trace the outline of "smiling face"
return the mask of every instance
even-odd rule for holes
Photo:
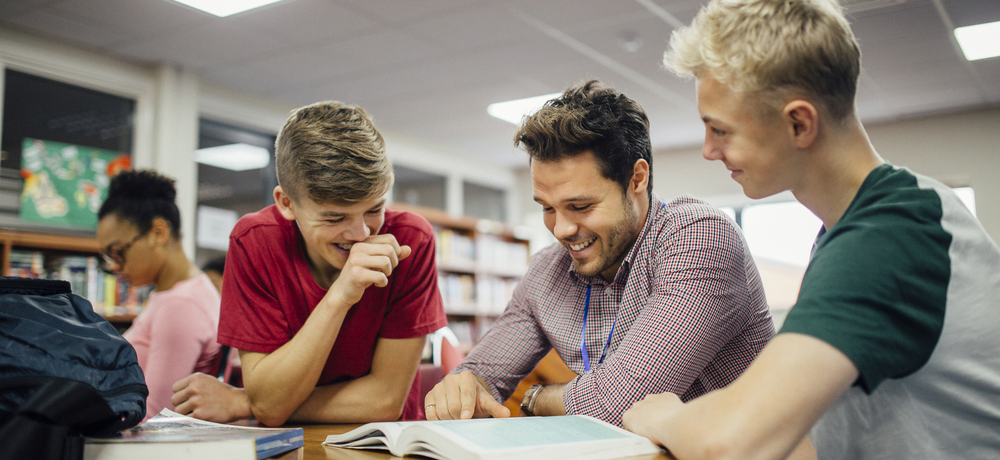
[[[790,134],[791,127],[784,123],[779,113],[761,116],[764,110],[757,108],[746,98],[710,76],[705,76],[697,79],[698,108],[706,127],[706,136],[702,154],[706,159],[722,161],[731,173],[732,178],[742,186],[745,194],[751,198],[762,198],[793,188],[795,176],[794,147]]]
[[[347,260],[352,245],[378,233],[384,223],[386,196],[371,198],[353,205],[346,206],[324,203],[317,203],[307,198],[294,201],[278,187],[275,193],[276,201],[283,216],[287,219],[295,221],[303,237],[308,259],[312,268],[326,279],[342,270]]]
[[[602,176],[595,156],[588,151],[577,155],[552,161],[532,161],[531,168],[534,198],[543,208],[545,225],[568,251],[573,260],[575,271],[584,276],[601,276],[608,281],[612,281],[624,258],[634,243],[642,226],[648,205],[642,206],[646,195],[645,176],[641,176],[639,188],[631,187],[636,181],[630,182],[630,189],[624,193],[619,184]]]

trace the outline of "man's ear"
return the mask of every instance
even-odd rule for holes
[[[646,193],[646,190],[649,185],[649,163],[643,159],[638,159],[633,166],[633,175],[629,183],[629,192],[635,196],[641,196]]]
[[[290,221],[295,220],[294,203],[292,199],[283,189],[280,185],[275,187],[273,192],[275,203],[281,215],[286,219]]]
[[[816,107],[808,101],[801,99],[794,99],[786,104],[782,112],[783,119],[787,124],[795,146],[799,148],[807,148],[811,146],[819,136],[819,113]]]

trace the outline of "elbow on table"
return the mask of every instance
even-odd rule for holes
[[[399,421],[403,414],[406,401],[405,397],[401,399],[393,398],[385,398],[378,404],[374,405],[370,411],[366,411],[367,420],[359,420],[360,423],[364,423],[384,421]]]
[[[250,409],[255,419],[267,426],[280,426],[286,423],[292,414],[292,411],[281,407],[270,407],[266,404],[250,400]]]

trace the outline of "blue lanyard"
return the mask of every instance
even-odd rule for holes
[[[586,326],[591,290],[591,286],[588,284],[586,295],[582,329],[581,336],[581,349],[585,372],[589,372],[591,369],[590,362],[585,341],[585,336]],[[602,363],[614,332],[617,321],[617,315],[616,315],[610,332],[599,359],[598,366]]]

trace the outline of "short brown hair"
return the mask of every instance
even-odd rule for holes
[[[566,89],[560,97],[548,101],[539,111],[527,118],[515,135],[514,146],[523,145],[531,160],[551,161],[574,156],[589,150],[595,155],[601,167],[602,176],[614,181],[625,191],[633,175],[635,162],[645,160],[650,166],[648,193],[652,191],[652,160],[648,118],[639,103],[598,80],[590,80],[582,84]]]
[[[790,96],[812,97],[821,102],[836,123],[852,115],[861,63],[860,49],[840,6],[836,0],[713,0],[700,11],[690,26],[673,31],[670,41],[670,48],[664,55],[664,66],[680,76],[710,76],[747,96],[755,97],[770,107]]]
[[[335,101],[323,101],[299,108],[292,113],[277,136],[275,144],[276,171],[279,185],[295,201],[304,193],[315,202],[349,205],[387,193],[393,182],[393,172],[385,153],[385,144],[367,112],[359,107]]]

